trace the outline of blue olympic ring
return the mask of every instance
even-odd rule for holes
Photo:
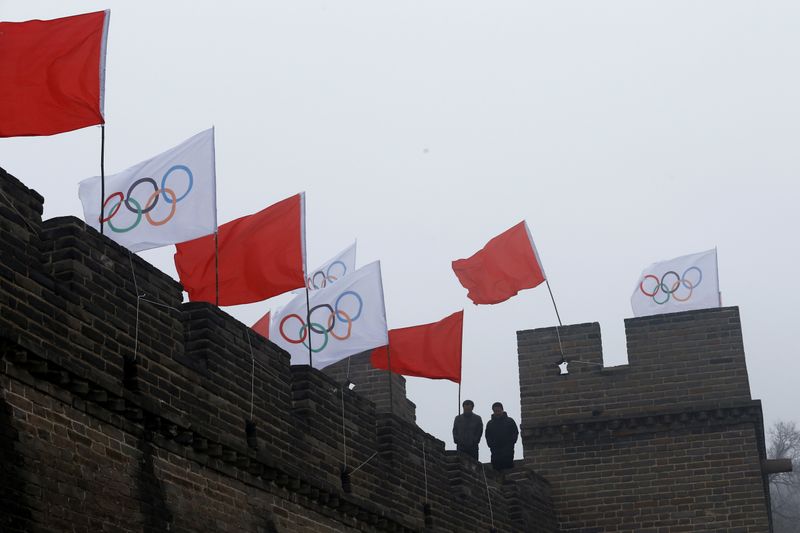
[[[341,320],[343,320],[341,316],[340,317],[339,305],[343,297],[349,294],[354,296],[358,300],[359,306],[358,312],[350,317],[350,321],[356,321],[361,315],[363,308],[363,301],[359,294],[353,291],[345,291],[338,296],[334,305],[334,310],[335,316]]]
[[[187,196],[193,187],[193,174],[187,166],[183,165],[175,165],[168,169],[162,178],[161,187],[163,199],[170,205],[172,202],[165,193],[166,181],[169,176],[173,171],[180,170],[185,171],[189,179],[188,186],[186,192],[175,200],[176,203],[179,202]]]
[[[344,262],[340,261],[341,260],[336,260],[329,265],[326,272],[326,278],[331,282],[340,278],[347,274],[347,267]],[[332,277],[331,271],[333,267],[337,265],[337,264],[342,266],[342,271],[338,277],[334,276]]]

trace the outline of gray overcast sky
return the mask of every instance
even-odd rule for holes
[[[112,174],[166,149],[212,124],[216,126],[219,223],[260,209],[301,190],[306,190],[309,263],[313,267],[358,238],[359,265],[381,259],[390,328],[427,323],[465,307],[463,391],[486,417],[492,401],[503,400],[510,415],[520,421],[515,330],[555,325],[555,317],[545,287],[529,290],[501,305],[473,307],[450,269],[450,260],[471,255],[492,236],[527,218],[565,323],[601,322],[606,365],[626,362],[623,319],[631,315],[629,298],[640,271],[653,261],[718,247],[723,303],[741,308],[752,396],[763,400],[766,420],[798,419],[797,289],[793,282],[798,263],[800,141],[800,3],[794,1],[404,1],[162,2],[0,0],[0,19],[10,21],[57,17],[111,8],[106,91],[106,171]],[[83,214],[76,192],[78,180],[99,174],[99,128],[48,137],[0,140],[0,165],[46,196],[45,217]],[[456,384],[411,378],[408,389],[422,427],[448,442],[457,393]],[[140,254],[173,276],[172,246]],[[250,325],[270,306],[271,302],[226,309]]]

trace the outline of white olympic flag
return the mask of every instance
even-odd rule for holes
[[[210,128],[190,138],[174,148],[123,171],[105,178],[105,198],[103,198],[101,216],[101,177],[95,177],[84,180],[79,184],[79,197],[83,205],[84,217],[87,224],[99,230],[102,216],[105,235],[134,252],[186,241],[214,233],[217,229],[214,139],[214,129]]]
[[[326,262],[314,270],[307,273],[306,286],[309,291],[319,290],[328,286],[336,282],[345,276],[355,271],[356,255],[356,241],[354,243]],[[303,289],[292,291],[296,294],[303,292]]]
[[[309,342],[311,347],[313,367],[322,368],[350,356],[388,344],[388,331],[386,319],[380,266],[380,262],[376,261],[359,269],[333,284],[310,293],[308,308],[305,294],[300,294],[278,312],[272,315],[269,339],[291,354],[291,365],[309,364]]]
[[[720,299],[716,248],[703,252],[684,256],[651,264],[641,274],[631,297],[631,305],[635,317],[692,310],[721,307]]]

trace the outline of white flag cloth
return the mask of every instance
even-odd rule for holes
[[[631,305],[635,317],[708,308],[720,307],[720,299],[716,249],[684,256],[652,264],[642,272],[631,297]]]
[[[105,235],[134,252],[186,241],[214,233],[217,227],[214,140],[214,130],[211,128],[192,137],[172,149],[114,175],[106,176],[102,215]],[[100,230],[101,177],[94,177],[82,181],[79,186],[79,196],[83,206],[85,223]]]
[[[359,269],[333,284],[310,293],[308,314],[305,294],[299,295],[273,316],[270,326],[270,339],[291,354],[291,365],[309,364],[309,342],[311,343],[313,367],[323,368],[345,358],[388,343],[388,331],[385,312],[380,263],[376,261]]]
[[[356,241],[352,245],[342,251],[319,267],[308,274],[306,280],[306,286],[310,292],[312,291],[324,288],[334,283],[349,274],[355,271],[356,253]],[[301,289],[292,291],[297,294],[305,291]]]

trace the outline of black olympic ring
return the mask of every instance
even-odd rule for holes
[[[134,209],[130,204],[133,190],[141,183],[149,183],[152,185],[154,192],[159,190],[158,186],[154,179],[148,177],[137,179],[132,183],[127,192],[124,202],[126,208],[133,213],[138,213],[139,209]],[[148,207],[141,211],[142,214],[148,213],[154,209],[158,203],[158,196],[156,196],[156,200]]]
[[[315,333],[320,334],[324,334],[330,332],[333,328],[335,324],[335,317],[334,319],[327,329],[316,324],[312,322],[311,318],[315,310],[322,308],[326,308],[330,310],[331,315],[335,315],[333,307],[329,304],[321,304],[311,308],[307,315],[307,319],[306,323],[309,324],[309,328]]]
[[[309,288],[318,289],[326,287],[327,283],[327,278],[324,272],[320,271],[316,271],[309,280],[312,287]],[[316,279],[318,275],[322,277],[321,286],[317,285]]]

